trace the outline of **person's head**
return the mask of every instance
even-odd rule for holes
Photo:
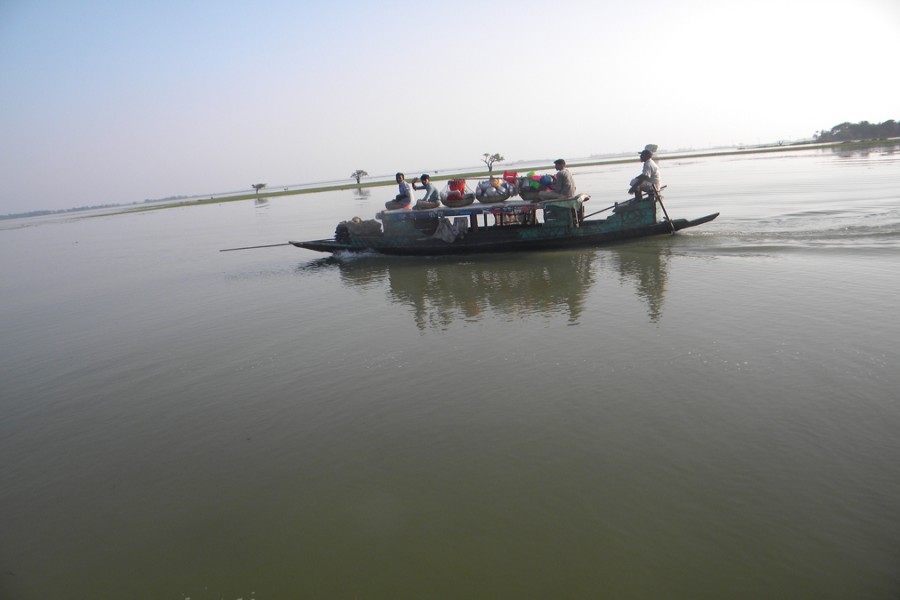
[[[395,177],[397,182],[403,181],[405,177],[403,173],[399,172],[397,172]]]
[[[554,162],[555,167],[557,170],[561,170],[566,168],[566,164],[565,160],[560,158],[555,161]]]
[[[641,151],[639,156],[641,161],[644,162],[649,159],[653,156],[652,152],[646,149],[642,151]]]
[[[419,179],[423,183],[428,183],[430,180],[430,175],[426,174],[422,174]]]

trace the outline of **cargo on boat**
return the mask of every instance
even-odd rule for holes
[[[657,215],[657,207],[665,209],[658,194],[639,199],[631,199],[585,215],[585,204],[591,196],[581,194],[573,198],[545,201],[511,200],[418,210],[406,209],[380,211],[374,220],[362,220],[357,217],[339,224],[332,239],[288,242],[296,247],[322,252],[372,252],[393,255],[443,255],[538,250],[593,246],[630,239],[671,233],[711,221],[720,213],[710,214],[693,220],[661,218]],[[606,218],[589,218],[606,211],[612,211]]]

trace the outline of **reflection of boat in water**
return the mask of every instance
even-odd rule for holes
[[[670,254],[669,248],[663,247],[620,246],[603,255],[612,258],[615,270],[619,272],[621,279],[635,284],[635,294],[647,304],[648,314],[652,322],[656,322],[662,317],[662,307],[666,288],[667,276],[667,265]]]
[[[591,198],[583,194],[575,198],[534,202],[517,200],[452,208],[448,207],[420,210],[386,210],[377,214],[377,220],[362,221],[357,218],[338,225],[334,238],[290,243],[298,247],[321,252],[373,252],[398,255],[437,255],[540,250],[592,246],[623,240],[670,233],[710,221],[718,217],[718,212],[690,221],[683,219],[659,219],[657,215],[657,198],[624,201],[597,212],[613,209],[612,214],[604,219],[588,219],[584,213],[584,203]]]
[[[376,256],[343,259],[335,258],[322,259],[316,267],[338,266],[343,281],[351,286],[370,290],[375,286],[386,286],[392,299],[411,308],[419,329],[446,327],[457,320],[476,321],[489,313],[507,318],[527,318],[537,315],[566,315],[571,323],[577,322],[585,311],[591,288],[598,282],[618,279],[634,284],[637,297],[647,303],[650,320],[660,319],[666,276],[667,249],[650,246],[615,246],[602,251],[582,250],[545,253],[539,256],[523,253],[470,257],[463,262],[440,259],[425,262],[405,259],[390,260]]]

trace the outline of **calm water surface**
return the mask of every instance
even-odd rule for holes
[[[0,598],[280,599],[285,598],[899,598],[900,592],[900,322],[896,316],[900,282],[900,152],[895,146],[857,154],[825,151],[661,161],[670,215],[691,218],[721,211],[718,221],[679,234],[597,249],[445,259],[330,257],[288,247],[219,254],[220,248],[328,237],[340,219],[372,216],[391,191],[345,192],[83,219],[48,218],[0,222]],[[637,165],[574,169],[578,189],[591,194],[597,210],[620,199]]]

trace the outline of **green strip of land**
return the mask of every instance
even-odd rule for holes
[[[207,199],[196,199],[148,205],[125,207],[110,214],[116,214],[157,210],[170,208],[270,198],[322,192],[387,186],[394,185],[394,181],[378,181],[374,182],[329,184],[318,187],[311,187],[303,189],[244,193],[230,196],[220,196]],[[838,142],[818,144],[810,143],[741,148],[725,150],[710,150],[694,152],[677,152],[664,154],[660,157],[664,160],[680,158],[703,158],[734,155],[769,153],[838,147],[845,148],[849,150],[882,145],[892,143],[897,144],[900,138],[893,138],[889,140],[871,140],[851,142]],[[623,156],[592,160],[571,162],[568,166],[574,169],[593,166],[613,165],[638,162],[634,156]],[[475,170],[431,177],[433,181],[456,179],[484,178],[490,176],[493,172],[485,170]],[[527,170],[551,170],[555,167],[551,164],[530,164]]]

